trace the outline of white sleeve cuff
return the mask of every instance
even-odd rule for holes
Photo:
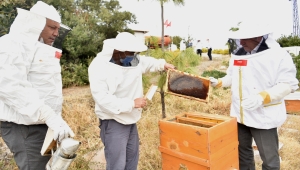
[[[221,78],[220,78],[222,82],[222,87],[227,87],[231,86],[232,82],[232,80],[231,76],[227,75],[225,77]]]
[[[289,84],[285,83],[279,83],[277,84],[271,88],[266,90],[266,92],[270,95],[271,101],[271,102],[274,101],[280,100],[284,98],[286,96],[292,92],[292,90]]]

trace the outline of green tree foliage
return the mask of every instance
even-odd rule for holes
[[[183,39],[179,36],[174,36],[172,38],[173,44],[174,44],[178,47],[176,48],[180,47],[180,41]]]
[[[204,77],[208,77],[206,78],[211,77],[217,78],[215,79],[221,78],[227,75],[226,74],[226,73],[221,71],[215,70],[211,70],[207,71],[204,71],[201,76]],[[230,87],[223,87],[223,89],[227,89]]]
[[[150,36],[145,38],[145,42],[149,47],[150,48],[156,48],[154,49],[158,48],[159,44],[158,46],[159,42],[158,43],[159,39],[159,38],[155,36]]]
[[[207,77],[213,77],[217,79],[220,78],[224,77],[226,74],[226,73],[221,71],[215,70],[210,70],[208,71],[204,71],[202,75],[200,76]]]
[[[236,27],[232,27],[228,30],[231,31],[238,31],[239,30],[239,26],[241,22],[238,22]]]
[[[286,36],[284,35],[277,39],[277,42],[283,47],[298,46],[300,46],[300,37],[292,35]]]
[[[10,26],[15,18],[17,14],[17,10],[16,7],[25,9],[29,9],[36,1],[32,0],[1,0],[0,3],[0,37],[8,33],[9,31]]]
[[[281,36],[278,40],[277,38],[277,42],[283,47],[298,46],[300,46],[300,37],[292,35],[287,36],[283,35],[285,36]],[[300,81],[300,55],[296,56],[292,54],[291,54],[293,58],[293,60],[297,70],[297,72],[296,76],[299,81]],[[299,84],[300,86],[300,83]]]
[[[299,81],[300,82],[300,55],[299,55],[295,57],[294,56],[293,60],[297,70],[297,72],[296,76]],[[300,84],[299,82],[299,86]]]

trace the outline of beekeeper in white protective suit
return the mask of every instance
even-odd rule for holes
[[[239,156],[239,165],[240,170],[254,170],[255,166],[252,145],[253,138],[259,151],[262,162],[262,170],[280,170],[280,164],[277,128],[283,124],[286,119],[286,111],[284,97],[298,89],[298,81],[296,78],[296,69],[292,59],[288,52],[279,46],[273,37],[272,30],[265,21],[260,23],[256,20],[241,22],[238,31],[232,32],[229,38],[233,40],[231,46],[234,47],[227,71],[227,75],[221,79],[210,78],[212,86],[219,87],[227,87],[231,86],[232,99],[230,115],[237,118],[238,124]]]
[[[180,51],[182,51],[186,50],[186,47],[185,40],[182,39],[180,42]]]
[[[62,102],[62,84],[60,70],[59,59],[62,51],[51,46],[58,35],[58,31],[60,27],[61,19],[54,7],[38,1],[29,11],[17,8],[18,14],[10,28],[9,34],[5,35],[0,38],[0,109],[0,114],[2,137],[9,148],[14,154],[14,158],[20,170],[29,170],[45,169],[45,166],[50,158],[50,156],[41,156],[40,152],[43,144],[48,127],[54,131],[54,139],[59,141],[69,136],[74,136],[73,132],[61,116]]]
[[[157,59],[147,56],[140,56],[134,53],[147,50],[147,47],[133,35],[127,32],[120,32],[116,38],[105,40],[102,50],[91,63],[88,70],[91,92],[95,102],[95,112],[100,121],[100,136],[106,150],[104,150],[107,164],[106,169],[125,169],[136,170],[137,168],[139,156],[139,138],[136,123],[141,117],[142,108],[146,107],[146,100],[143,96],[142,74],[148,72],[161,71],[165,69],[174,69],[173,65],[168,63],[163,59]]]

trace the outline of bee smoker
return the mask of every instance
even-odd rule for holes
[[[76,152],[79,147],[81,143],[81,142],[78,141],[71,138],[66,138],[62,140],[59,146],[57,146],[57,148],[55,152],[53,154],[53,148],[52,151],[52,156],[48,162],[46,166],[46,170],[67,170],[71,163],[72,163],[76,156],[75,152]]]

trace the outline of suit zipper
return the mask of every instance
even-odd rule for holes
[[[241,106],[242,100],[242,96],[243,98],[242,91],[242,74],[241,65],[239,68],[239,90],[240,104],[240,120],[241,122],[239,123],[244,124],[244,115],[242,105]]]

